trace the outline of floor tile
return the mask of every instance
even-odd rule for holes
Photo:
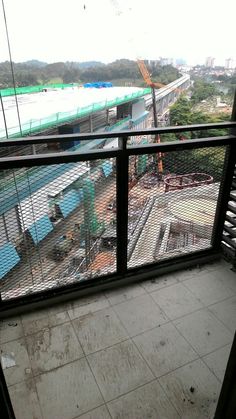
[[[14,386],[9,387],[9,392],[16,419],[42,419],[41,411],[35,386],[33,379],[30,379],[25,381],[18,384],[12,385]]]
[[[67,312],[66,311],[62,312],[54,313],[46,309],[42,310],[41,310],[29,313],[22,315],[22,323],[24,331],[24,332],[26,336],[41,331],[46,328],[62,324],[70,320]]]
[[[203,307],[203,305],[183,284],[179,283],[152,293],[152,296],[161,308],[167,315],[171,319],[175,319],[179,317],[183,316],[196,310]]]
[[[97,295],[84,298],[82,298],[71,303],[71,307],[68,311],[71,320],[97,311],[106,308],[110,306],[110,304],[107,298],[102,293],[101,295],[97,294]]]
[[[11,385],[15,384],[32,377],[31,365],[27,351],[25,342],[24,338],[18,340],[12,341],[1,345],[1,360],[2,366],[7,384]]]
[[[173,284],[177,283],[177,279],[175,278],[174,274],[169,274],[167,275],[161,275],[160,277],[154,278],[150,280],[147,280],[141,283],[141,286],[148,292],[152,292],[156,290],[160,289]]]
[[[100,350],[117,343],[128,338],[127,333],[118,317],[111,308],[108,308],[97,312],[88,314],[87,316],[83,316],[73,321],[74,328],[77,335],[85,353],[88,354]]]
[[[221,381],[223,381],[224,376],[228,360],[231,347],[231,344],[229,344],[205,356],[203,359],[207,365],[219,379]]]
[[[208,271],[217,271],[219,269],[230,269],[232,265],[228,262],[223,259],[218,260],[220,261],[214,261],[210,263],[207,264],[206,267]]]
[[[205,355],[227,344],[232,342],[233,336],[231,332],[218,320],[207,310],[203,309],[174,321],[174,323],[180,332],[198,353],[201,356]]]
[[[83,358],[72,363],[63,366],[59,368],[41,375],[35,378],[40,403],[44,419],[60,418],[61,419],[72,419],[104,403],[96,383],[85,358]]]
[[[197,354],[180,334],[172,324],[169,323],[146,332],[132,339],[147,362],[155,376],[158,377],[167,373],[199,357]]]
[[[111,419],[111,417],[106,406],[104,405],[94,409],[94,410],[82,415],[74,419]]]
[[[136,388],[141,385],[146,383],[154,378],[147,365],[141,357],[138,351],[131,341],[125,341],[110,348],[88,355],[88,360],[104,397],[105,401],[108,401]]]
[[[209,273],[202,275],[199,277],[194,277],[184,282],[184,285],[198,298],[206,305],[209,305],[225,299],[232,296],[232,292],[220,279],[214,272],[209,272]]]
[[[111,305],[118,304],[125,301],[139,296],[145,293],[147,293],[146,292],[143,287],[140,286],[135,284],[131,284],[133,285],[120,287],[115,289],[111,289],[110,291],[106,291],[105,294],[109,301]]]
[[[30,335],[28,334],[36,333],[41,330],[48,327],[49,323],[48,313],[46,309],[42,310],[35,311],[22,315],[22,323],[25,335]]]
[[[40,332],[26,337],[28,351],[32,366],[33,372],[35,375],[50,370],[75,360],[83,356],[83,352],[71,324],[66,323],[49,329],[44,329]]]
[[[183,270],[179,270],[175,272],[173,274],[176,279],[181,282],[191,278],[194,277],[200,276],[208,271],[207,266],[209,265],[203,264],[205,265],[200,265],[195,267],[189,268]]]
[[[221,279],[225,286],[226,286],[231,290],[233,294],[236,294],[236,272],[232,271],[232,269],[230,269],[230,264],[228,268],[227,266],[227,269],[223,267],[218,269],[216,272],[217,277],[218,277]]]
[[[113,307],[124,325],[130,336],[136,335],[154,327],[164,323],[169,320],[149,295],[143,295],[132,300],[122,303]]]
[[[169,398],[179,413],[182,419],[211,419],[213,418],[217,403],[220,390],[220,384],[216,377],[213,374],[201,360],[197,360],[176,370],[160,378],[159,381],[163,387]]]
[[[158,382],[154,381],[143,386],[109,403],[108,407],[111,413],[113,419],[176,419],[180,418],[177,412],[168,399]]]
[[[236,327],[236,297],[235,297],[228,299],[213,305],[209,307],[209,310],[220,320],[234,333],[235,333]]]
[[[0,320],[0,344],[2,343],[21,338],[24,334],[20,317],[13,317],[15,318],[3,319],[5,320]]]

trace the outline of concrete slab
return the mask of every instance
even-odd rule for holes
[[[143,332],[166,322],[169,320],[160,308],[156,305],[150,295],[144,295],[131,300],[114,306],[114,310],[118,315],[130,336],[134,336]]]
[[[236,297],[234,297],[220,302],[209,307],[209,309],[220,321],[224,323],[226,327],[230,329],[232,333],[235,333],[236,327]]]
[[[150,368],[156,377],[159,377],[170,372],[171,371],[198,358],[198,355],[180,334],[172,324],[168,323],[139,335],[132,339],[142,355],[147,362]]]
[[[174,321],[174,323],[179,331],[186,339],[192,346],[197,352],[201,357],[227,344],[232,342],[233,338],[233,334],[218,320],[207,310],[203,309]]]
[[[216,407],[220,389],[220,384],[216,377],[211,372],[201,360],[197,360],[172,372],[171,373],[160,378],[159,381],[171,401],[180,415],[181,419],[209,419],[213,418]]]
[[[102,406],[97,408],[92,411],[91,411],[76,418],[74,419],[111,419],[110,413],[105,405]]]
[[[132,284],[132,285],[124,287],[121,287],[104,292],[109,301],[111,305],[119,304],[120,303],[131,299],[139,296],[146,293],[146,292],[142,286],[136,284]]]
[[[146,418],[153,419],[176,419],[180,418],[178,413],[168,399],[166,395],[160,385],[157,381],[154,381],[141,387],[107,404],[113,419],[142,419]]]
[[[227,285],[213,272],[209,272],[201,275],[197,277],[192,278],[184,282],[184,284],[197,298],[201,300],[203,304],[208,305],[213,304],[217,302],[225,299],[234,295]]]
[[[76,333],[86,355],[87,354],[92,353],[105,348],[111,346],[124,340],[128,338],[128,335],[116,313],[110,308],[107,308],[94,313],[91,313],[74,320],[73,323]]]
[[[153,291],[152,296],[157,303],[161,308],[166,315],[171,319],[176,319],[201,308],[203,308],[203,304],[181,283],[173,285],[154,292]]]
[[[46,309],[38,311],[34,312],[33,312],[23,315],[22,316],[22,323],[25,335],[28,335],[39,332],[45,328],[47,328],[68,322],[70,320],[67,312],[66,311],[56,312],[54,313]]]
[[[141,385],[151,381],[154,377],[149,368],[134,345],[131,341],[125,341],[107,349],[95,353],[88,356],[88,360],[102,393],[105,401],[109,401],[123,394],[136,388]]]
[[[0,344],[21,338],[24,334],[24,333],[20,317],[13,317],[8,319],[0,320]]]
[[[40,373],[51,370],[60,366],[71,362],[84,356],[80,343],[79,343],[71,324],[67,323],[48,329],[44,329],[40,332],[26,337],[27,347],[34,375],[40,374]]]
[[[209,354],[202,358],[207,365],[210,369],[217,377],[222,383],[224,376],[230,352],[231,346],[231,344],[229,344]]]
[[[104,402],[87,362],[84,358],[36,377],[36,386],[44,419],[60,418],[61,419],[72,419],[90,410],[103,404]]]
[[[32,377],[31,365],[26,346],[24,338],[20,338],[22,339],[11,341],[1,345],[1,360],[3,369],[7,384],[10,385],[16,384],[25,380]],[[7,362],[6,361],[10,358],[12,362],[8,364],[12,366],[7,367]],[[4,368],[4,364],[6,365],[6,368]]]
[[[27,380],[9,387],[9,391],[14,411],[15,415],[17,419],[43,419],[34,381],[33,379]]]
[[[104,294],[98,294],[96,295],[95,295],[83,298],[73,301],[68,309],[68,313],[71,320],[78,318],[81,316],[88,315],[86,314],[92,313],[110,306],[110,304],[108,300],[105,296]]]

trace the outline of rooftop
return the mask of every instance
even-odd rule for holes
[[[47,91],[28,94],[17,95],[22,133],[27,134],[48,127],[58,125],[58,123],[80,118],[95,112],[108,108],[116,106],[122,103],[130,101],[150,93],[150,88],[126,87],[94,88],[86,88],[76,86],[63,89],[54,89]],[[9,136],[20,136],[20,131],[18,118],[16,110],[16,103],[15,96],[8,96],[2,98],[5,113]],[[4,127],[3,113],[0,109],[0,139],[6,138]]]
[[[236,278],[229,265],[223,260],[214,263],[166,275],[147,281],[109,290],[13,318],[1,321],[1,358],[6,380],[17,419],[53,419],[109,419],[179,418],[194,419],[213,418],[236,325]]]

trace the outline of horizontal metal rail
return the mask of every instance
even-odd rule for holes
[[[79,134],[54,135],[44,136],[39,136],[20,138],[12,140],[6,140],[0,141],[0,147],[5,147],[27,145],[46,143],[54,143],[59,141],[62,142],[70,141],[71,139],[81,141],[97,139],[103,139],[116,138],[121,136],[124,137],[148,135],[153,135],[171,133],[176,133],[198,131],[202,131],[212,129],[230,129],[232,130],[236,128],[236,122],[225,122],[221,123],[200,124],[179,126],[167,127],[154,128],[138,130],[131,130],[117,131],[97,133]]]
[[[107,149],[95,149],[88,151],[70,151],[45,154],[41,154],[0,158],[0,170],[29,167],[46,166],[75,162],[80,162],[113,158],[116,160],[116,184],[117,220],[117,249],[116,254],[117,266],[116,273],[112,273],[84,281],[63,286],[59,284],[57,288],[45,290],[20,297],[16,297],[8,301],[4,300],[0,301],[0,311],[17,306],[22,303],[27,304],[34,301],[41,301],[45,298],[54,296],[82,291],[100,285],[111,283],[120,280],[131,280],[139,274],[144,277],[159,269],[171,269],[171,260],[148,262],[141,267],[128,267],[127,255],[128,237],[128,207],[129,157],[150,154],[172,152],[208,148],[223,147],[225,152],[223,174],[221,182],[214,223],[212,241],[208,249],[203,251],[194,251],[194,254],[184,254],[179,257],[174,256],[173,266],[177,266],[177,260],[182,267],[182,261],[193,263],[199,256],[199,260],[214,256],[220,252],[220,245],[232,178],[234,170],[235,158],[236,136],[231,134],[223,136],[180,141],[174,141],[159,143],[128,145],[127,141],[130,136],[145,135],[155,135],[159,133],[176,133],[186,131],[203,131],[207,129],[220,129],[231,128],[236,127],[236,123],[227,122],[227,123],[186,126],[134,131],[124,131],[95,134],[75,134],[62,136],[36,137],[1,142],[0,146],[21,145],[62,141],[67,141],[71,138],[85,140],[102,138],[106,139],[113,138],[119,139],[117,148]]]
[[[121,151],[129,156],[134,155],[141,155],[162,152],[166,152],[186,150],[208,147],[217,147],[230,145],[234,141],[236,140],[236,137],[232,135],[206,138],[202,139],[198,139],[182,141],[174,141],[162,143],[154,143],[142,145],[143,144],[128,147],[125,145],[124,149],[119,148],[107,149],[98,149],[87,152],[77,150],[73,152],[64,152],[45,154],[30,155],[13,157],[6,157],[0,158],[0,170],[12,168],[28,167],[73,162],[79,162],[89,160],[104,159],[118,157]],[[122,131],[122,135],[119,139],[120,141],[127,140],[127,139]]]

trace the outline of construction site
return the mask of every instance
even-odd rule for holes
[[[2,300],[89,279],[116,271],[117,231],[116,158],[111,159],[59,164],[15,171],[5,173],[2,183],[1,210],[1,251],[2,264],[0,274]],[[206,164],[206,172],[200,173],[190,171],[184,160],[176,173],[174,160],[166,166],[168,156],[161,153],[130,156],[129,164],[128,242],[127,256],[129,269],[187,252],[192,252],[210,247],[219,187],[219,179],[215,179]],[[121,87],[119,100],[112,101],[112,86],[99,86],[100,93],[94,91],[94,97],[101,94],[110,99],[99,105],[101,110],[111,107],[120,119],[119,126],[121,130],[125,128],[157,126],[158,114],[165,112],[168,108],[171,95],[173,100],[180,94],[180,86],[190,82],[185,78],[164,87],[158,83],[153,83],[143,61],[139,60],[138,65],[145,81],[150,90],[138,89],[130,97],[124,96]],[[103,139],[87,141],[84,145],[73,141],[66,145],[61,144],[62,150],[70,150],[110,149],[118,147],[118,137],[107,142]],[[154,137],[150,135],[143,137],[129,137],[128,147],[136,144],[161,143],[160,135]],[[158,97],[162,97],[161,106],[157,111]],[[95,90],[95,86],[85,86],[84,90],[89,89]],[[73,96],[75,87],[68,93]],[[97,131],[107,130],[107,125]],[[147,94],[151,104],[148,108]],[[77,126],[73,119],[73,129]],[[92,118],[96,119],[96,112]],[[113,129],[117,129],[117,122]]]

